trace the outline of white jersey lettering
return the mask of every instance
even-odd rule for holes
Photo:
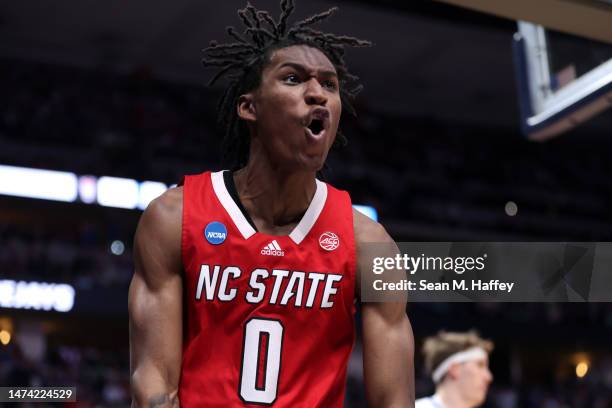
[[[341,275],[328,274],[326,282],[322,300],[321,304],[321,308],[329,308],[333,306],[333,301],[330,301],[330,296],[337,294],[337,287],[333,286],[334,282],[338,282],[342,279]]]
[[[325,274],[313,272],[308,274],[308,279],[311,280],[311,285],[309,293],[306,304],[306,307],[312,308],[314,303],[319,283],[325,279]]]
[[[286,306],[292,303],[296,307],[313,308],[316,302],[320,308],[330,308],[334,306],[333,296],[337,294],[339,287],[338,283],[343,279],[343,275],[314,272],[292,271],[280,269],[274,269],[270,271],[264,268],[256,268],[250,273],[248,287],[245,294],[239,293],[240,284],[236,285],[242,274],[242,270],[236,266],[228,266],[223,268],[218,265],[211,266],[202,263],[196,289],[196,300],[201,300],[203,291],[206,301],[216,301],[227,302],[235,300],[240,294],[247,303],[258,304],[266,301],[273,305],[278,304]],[[310,284],[309,289],[305,289],[308,280]]]
[[[282,285],[282,280],[288,276],[289,275],[289,271],[285,270],[275,269],[272,271],[272,275],[274,275],[276,279],[274,285],[270,300],[270,304],[276,304],[281,285]]]
[[[294,301],[295,306],[301,306],[302,302],[305,273],[303,272],[296,271],[292,273],[292,274],[284,294],[281,301],[281,305],[287,305],[288,301],[296,294],[295,303]],[[293,292],[294,287],[298,279],[297,291]]]
[[[205,290],[205,295],[206,299],[212,301],[214,298],[214,293],[219,274],[220,266],[215,265],[213,269],[213,274],[211,278],[210,273],[210,269],[209,265],[203,264],[201,267],[198,282],[196,294],[196,301],[201,299],[202,290],[203,286]]]
[[[249,285],[251,288],[257,291],[256,296],[250,289],[246,295],[246,301],[250,303],[258,303],[262,301],[264,297],[266,291],[266,287],[264,283],[259,282],[259,278],[265,279],[269,277],[269,272],[265,269],[255,269],[251,274]]]
[[[237,292],[237,288],[231,288],[227,293],[227,286],[230,273],[234,279],[238,278],[241,274],[241,270],[239,268],[231,266],[232,267],[226,267],[223,272],[219,289],[219,299],[222,301],[229,301],[233,300],[236,296]]]

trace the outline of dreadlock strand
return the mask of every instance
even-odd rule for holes
[[[293,0],[285,0],[281,2],[281,8],[282,12],[279,20],[278,29],[280,35],[284,37],[286,30],[286,23],[288,18],[294,10],[295,6]]]
[[[227,65],[223,68],[208,82],[208,86],[212,86],[217,80],[227,72],[234,68],[235,68],[240,65],[241,65],[241,62],[235,62]]]
[[[254,27],[253,23],[250,19],[247,12],[247,8],[243,8],[245,9],[238,9],[237,13],[239,17],[242,21],[245,27],[250,28]]]
[[[266,35],[270,40],[275,40],[275,36],[268,30],[264,28],[254,29],[255,28],[250,28],[245,32],[250,33],[254,34],[253,35],[257,34],[260,38]],[[262,41],[264,42],[266,41],[262,38]]]
[[[328,46],[332,49],[333,49],[341,55],[344,55],[345,51],[344,47],[341,45],[335,44],[331,44]]]
[[[257,48],[262,49],[265,45],[262,37],[259,32],[259,21],[256,16],[253,19],[251,9],[247,8],[239,10],[238,14],[246,27],[244,34],[246,36],[250,35],[253,41]]]
[[[274,40],[276,38],[268,31],[264,32],[261,26],[262,21],[257,12],[257,9],[248,2],[247,1],[247,5],[244,10],[249,13],[255,29],[251,31],[252,35],[253,35],[255,40],[259,43],[262,48],[265,47],[265,36],[270,36],[268,37]]]
[[[256,53],[251,49],[236,49],[232,50],[223,50],[219,51],[213,50],[208,51],[208,54],[213,57],[219,58],[228,57],[234,58],[238,56],[253,54]]]
[[[229,54],[235,52],[242,52],[246,51],[253,52],[252,47],[242,43],[229,43],[231,44],[226,44],[211,46],[203,49],[202,52],[207,53],[227,53]]]
[[[239,60],[247,59],[250,56],[255,54],[252,50],[247,49],[245,50],[221,51],[217,52],[218,51],[208,51],[208,58],[228,59]]]
[[[202,62],[204,66],[211,67],[224,67],[229,64],[235,64],[243,61],[237,61],[236,59],[226,58],[213,58],[215,57],[207,59],[205,57]]]
[[[348,80],[353,81],[358,81],[360,78],[357,76],[353,74],[347,72],[346,75],[345,75]]]
[[[253,22],[251,20],[249,14],[248,16],[247,8],[243,8],[245,9],[239,9],[237,13],[246,28],[246,29],[243,34],[246,36],[253,33],[249,30],[252,30],[255,26]],[[261,44],[257,37],[252,35],[252,39],[255,44],[257,48],[261,48]]]
[[[359,38],[348,36],[338,36],[333,34],[329,34],[325,36],[327,37],[335,43],[340,44],[347,45],[353,47],[368,47],[372,45],[370,41],[358,39]]]
[[[217,110],[220,111],[224,110],[228,103],[233,99],[233,95],[235,92],[236,85],[233,84],[227,88],[223,94],[217,105]],[[217,121],[219,125],[225,125],[229,120],[229,118],[224,116],[218,116]]]
[[[331,47],[327,47],[328,52],[329,52],[334,59],[339,62],[340,65],[344,65],[344,60],[337,50]]]
[[[252,52],[256,51],[256,49],[253,45],[239,42],[230,43],[218,45],[214,47],[208,47],[202,51],[209,52],[226,52],[230,53],[235,51],[248,50]]]
[[[336,12],[338,11],[338,7],[334,7],[324,12],[319,13],[305,19],[294,24],[294,28],[299,28],[308,26],[313,25],[324,20],[328,18]]]
[[[276,41],[279,39],[279,35],[277,25],[273,19],[267,11],[258,11],[257,13],[261,20],[266,22],[271,28]]]
[[[248,43],[248,41],[243,38],[238,34],[233,26],[225,27],[228,34],[239,42],[247,45],[253,48],[252,44]]]
[[[244,10],[245,10],[249,13],[250,13],[252,20],[254,23],[254,27],[258,29],[260,28],[261,24],[260,18],[258,17],[256,8],[249,3],[247,1],[247,5]]]
[[[312,28],[305,27],[301,27],[297,28],[295,27],[291,29],[290,29],[288,33],[287,34],[288,38],[290,36],[297,36],[304,35],[307,37],[316,38],[321,37],[325,37],[326,34],[320,31],[312,29]]]

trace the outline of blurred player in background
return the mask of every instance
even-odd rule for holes
[[[416,408],[473,408],[479,406],[485,401],[488,388],[493,378],[488,365],[488,356],[493,349],[492,341],[481,339],[475,331],[465,332],[466,333],[442,332],[425,340],[423,347],[426,368],[431,374],[436,387],[435,395],[416,400]]]
[[[361,87],[348,71],[343,58],[344,46],[368,46],[368,41],[320,32],[310,27],[331,15],[335,8],[288,26],[286,21],[295,7],[292,1],[282,0],[279,21],[249,5],[238,13],[247,29],[241,34],[228,27],[233,44],[212,43],[205,51],[204,65],[221,68],[211,82],[225,76],[230,83],[221,101],[219,116],[233,170],[187,176],[181,186],[167,192],[148,207],[139,224],[134,242],[135,270],[129,296],[133,406],[160,407],[178,406],[191,407],[269,406],[282,407],[339,407],[343,405],[347,363],[354,340],[354,301],[360,292],[360,274],[372,268],[362,255],[365,242],[384,242],[397,248],[382,226],[353,210],[348,194],[315,179],[334,143],[345,139],[338,131],[340,114]],[[413,337],[404,302],[362,304],[366,396],[371,407],[413,407]]]

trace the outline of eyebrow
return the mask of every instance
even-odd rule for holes
[[[290,67],[304,73],[309,71],[306,67],[301,64],[293,62],[285,62],[277,68],[279,70],[285,67]],[[336,71],[328,70],[320,70],[322,71],[318,71],[318,74],[325,76],[329,76],[338,77],[338,75]]]

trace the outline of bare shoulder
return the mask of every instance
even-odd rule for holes
[[[359,248],[363,243],[389,243],[394,242],[393,240],[384,227],[379,223],[375,221],[353,208],[353,219],[355,239],[356,246]]]
[[[144,212],[141,219],[141,223],[153,224],[153,226],[163,227],[167,227],[171,225],[176,225],[180,226],[182,218],[183,194],[183,186],[180,187],[172,188],[163,193],[162,195],[152,201]]]
[[[140,218],[134,241],[134,261],[137,274],[141,274],[149,280],[162,280],[169,276],[179,273],[182,269],[181,251],[183,187],[176,187],[168,190],[163,194],[151,202]]]
[[[386,230],[381,224],[371,219],[358,211],[353,209],[353,218],[357,267],[356,295],[361,298],[361,290],[362,280],[368,281],[374,276],[370,273],[374,257],[394,257],[398,252],[398,247]]]

